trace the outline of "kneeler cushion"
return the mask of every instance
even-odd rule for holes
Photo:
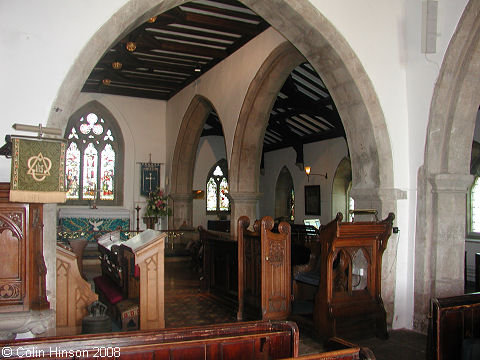
[[[103,276],[98,276],[93,279],[96,287],[97,288],[103,293],[111,304],[115,304],[122,300],[123,300],[122,294],[121,293],[118,289],[116,285],[112,283],[109,279]]]

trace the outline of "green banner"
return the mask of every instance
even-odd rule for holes
[[[50,203],[54,203],[65,202],[65,152],[66,144],[62,141],[58,141],[39,139],[12,138],[12,155],[10,201],[21,202]]]

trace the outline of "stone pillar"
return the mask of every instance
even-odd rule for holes
[[[252,226],[257,217],[257,201],[261,198],[262,194],[261,193],[239,192],[229,192],[229,196],[231,200],[230,233],[236,237],[236,228],[238,219],[242,216],[247,216],[250,220],[250,226]]]
[[[173,199],[172,214],[169,220],[169,229],[178,229],[182,224],[186,223],[187,226],[192,227],[193,221],[193,196],[191,192],[186,194],[171,194],[171,198]]]
[[[396,204],[398,199],[406,199],[406,192],[398,189],[363,189],[353,188],[350,193],[354,201],[355,209],[374,209],[378,211],[378,220],[382,220],[386,218],[389,212],[393,212],[396,216],[397,205]],[[387,323],[390,327],[393,322],[395,296],[396,278],[396,268],[395,266],[398,243],[392,239],[392,235],[389,240],[385,251],[382,258],[382,278],[381,289],[382,297],[387,315]],[[366,216],[359,220],[371,221],[375,219],[370,216]]]
[[[466,212],[466,199],[468,187],[473,183],[473,176],[464,174],[444,174],[435,174],[430,180],[433,195],[431,220],[432,224],[432,256],[434,260],[432,264],[432,272],[433,282],[431,297],[444,297],[464,294],[464,267]]]
[[[466,203],[467,190],[473,181],[473,176],[466,174],[430,174],[422,167],[418,175],[419,188],[417,202],[417,214],[415,252],[415,281],[414,328],[423,333],[427,332],[430,307],[430,300],[435,297],[442,297],[462,294],[464,290],[464,266]]]

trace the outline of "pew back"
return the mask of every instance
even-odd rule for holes
[[[278,233],[272,232],[274,224],[272,217],[264,217],[260,222],[256,221],[253,227],[253,231],[248,230],[250,222],[247,216],[241,216],[238,221],[237,230],[238,252],[238,293],[239,309],[237,315],[238,320],[244,319],[244,311],[251,312],[254,317],[265,319],[286,319],[290,313],[291,305],[291,248],[290,225],[284,221],[278,225]]]
[[[132,360],[137,359],[235,359],[259,359],[263,358],[278,359],[298,356],[299,333],[295,323],[283,321],[260,321],[251,322],[194,327],[122,333],[114,333],[107,337],[103,335],[81,335],[73,337],[64,337],[42,338],[9,342],[5,341],[0,342],[0,348],[9,350],[9,359],[37,359],[82,358],[86,359],[103,358],[115,358]]]
[[[480,341],[480,293],[475,293],[449,297],[432,299],[431,304],[431,315],[429,321],[429,325],[427,341],[427,359],[432,360],[437,360],[462,359],[462,346],[469,345],[465,340],[474,340],[474,346],[478,349]],[[463,349],[464,351],[469,349]]]

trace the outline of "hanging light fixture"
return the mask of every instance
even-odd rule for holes
[[[111,63],[113,69],[118,70],[120,70],[122,68],[123,64],[119,61],[114,61],[113,63],[112,61],[112,65]]]
[[[111,84],[111,80],[107,78],[106,78],[102,80],[103,85],[108,86]]]
[[[150,18],[146,21],[149,23],[155,23],[155,22],[157,18],[157,16],[155,16]]]
[[[309,183],[309,177],[315,175],[321,176],[325,177],[325,179],[329,178],[327,177],[327,173],[323,174],[311,173],[311,167],[306,165],[304,169],[307,176],[307,180]]]
[[[131,52],[135,51],[136,47],[136,46],[135,42],[131,41],[130,41],[126,43],[126,49]]]

